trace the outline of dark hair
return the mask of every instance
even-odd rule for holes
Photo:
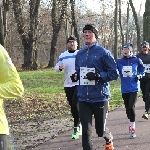
[[[73,35],[72,35],[67,39],[67,43],[71,40],[77,41],[77,38]]]
[[[83,34],[84,32],[84,30],[90,30],[94,33],[96,38],[98,38],[98,30],[94,24],[86,24],[83,29]]]

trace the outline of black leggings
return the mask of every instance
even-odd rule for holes
[[[142,78],[140,81],[140,86],[142,93],[143,97],[143,101],[146,102],[146,86],[148,82],[148,79]]]
[[[146,105],[145,103],[146,107],[145,105],[146,112],[150,113],[150,78],[146,85],[146,91],[145,89],[146,97]]]
[[[74,127],[78,127],[79,123],[80,123],[79,114],[79,104],[77,96],[77,86],[72,86],[74,87],[64,87],[65,93],[66,93],[67,101],[68,101],[70,106],[71,106],[71,112],[74,119]]]
[[[142,78],[140,81],[140,86],[143,96],[143,100],[145,103],[145,111],[149,113],[150,113],[150,79]]]
[[[129,93],[122,93],[122,97],[124,101],[125,109],[126,107],[126,113],[129,120],[130,118],[130,122],[135,122],[135,105],[137,101],[137,92],[133,92]]]
[[[0,150],[8,150],[7,143],[8,142],[7,139],[7,135],[3,134],[0,134]]]
[[[91,142],[92,134],[92,115],[94,115],[95,121],[95,126],[96,132],[98,136],[99,137],[103,137],[106,141],[107,143],[111,138],[109,132],[110,132],[108,128],[106,128],[106,121],[108,109],[108,103],[107,101],[105,102],[90,103],[88,102],[79,102],[79,110],[80,118],[82,126],[82,144],[83,150],[93,150],[92,141]]]

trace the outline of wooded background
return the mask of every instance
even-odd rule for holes
[[[146,3],[143,2],[141,3],[138,11],[135,10],[135,5],[139,2],[136,0],[97,0],[96,8],[91,9],[86,6],[86,0],[2,0],[0,3],[0,42],[6,49],[9,53],[12,60],[16,66],[20,66],[24,69],[35,70],[43,66],[48,67],[54,67],[60,53],[67,49],[66,44],[66,40],[69,36],[73,34],[77,37],[78,41],[78,48],[81,48],[83,43],[82,36],[82,30],[85,24],[90,23],[96,24],[99,30],[99,44],[110,50],[113,54],[116,60],[120,55],[121,50],[124,43],[131,42],[134,46],[134,53],[140,51],[140,46],[141,42],[145,40],[150,42],[150,0],[146,0]],[[141,14],[141,9],[142,5],[145,5],[145,10],[144,14]]]

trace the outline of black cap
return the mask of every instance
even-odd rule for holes
[[[73,35],[72,35],[67,39],[67,43],[71,40],[77,41],[77,38]]]
[[[84,34],[84,30],[90,30],[95,34],[96,40],[98,37],[98,30],[99,29],[95,28],[95,25],[89,24],[85,25],[85,27],[83,28],[83,32]]]
[[[143,41],[141,44],[142,47],[149,47],[149,43],[147,41]]]
[[[133,49],[133,45],[131,43],[128,43],[124,44],[123,48],[128,48],[131,52]]]

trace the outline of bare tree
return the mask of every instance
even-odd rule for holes
[[[121,16],[121,0],[118,0],[119,10],[119,22],[120,30],[122,41],[122,45],[124,45],[124,37],[122,25]]]
[[[115,4],[116,8],[115,6],[114,20],[114,30],[115,34],[114,47],[114,58],[117,59],[118,57],[118,0],[115,0]]]
[[[133,15],[135,22],[136,27],[137,39],[137,48],[139,51],[141,47],[141,43],[140,45],[141,41],[141,35],[140,28],[138,20],[137,14],[135,10],[135,8],[132,1],[133,0],[129,0],[130,5],[132,9]]]
[[[7,16],[9,9],[9,0],[3,0],[3,2],[4,3],[0,4],[0,44],[4,46],[5,45],[5,41],[7,33]]]
[[[72,21],[72,25],[74,29],[74,34],[77,38],[78,46],[79,49],[80,45],[79,36],[78,31],[76,19],[75,10],[75,0],[70,0],[71,6],[71,11]]]
[[[146,0],[145,7],[145,11],[143,17],[143,40],[145,40],[149,42],[150,42],[150,0]]]
[[[67,6],[67,0],[52,0],[52,26],[53,30],[52,35],[51,45],[50,54],[50,58],[49,63],[47,67],[54,67],[54,60],[56,51],[56,47],[59,33],[60,30],[63,22],[65,18]]]
[[[28,31],[24,29],[26,28],[25,27],[22,11],[21,1],[19,0],[12,0],[13,4],[13,8],[15,16],[15,19],[17,23],[18,31],[20,35],[24,49],[24,64],[21,66],[26,69],[30,69],[37,70],[37,57],[36,38],[36,32],[38,24],[38,12],[40,1],[41,0],[30,0],[29,2],[30,8],[30,12],[29,27]]]

